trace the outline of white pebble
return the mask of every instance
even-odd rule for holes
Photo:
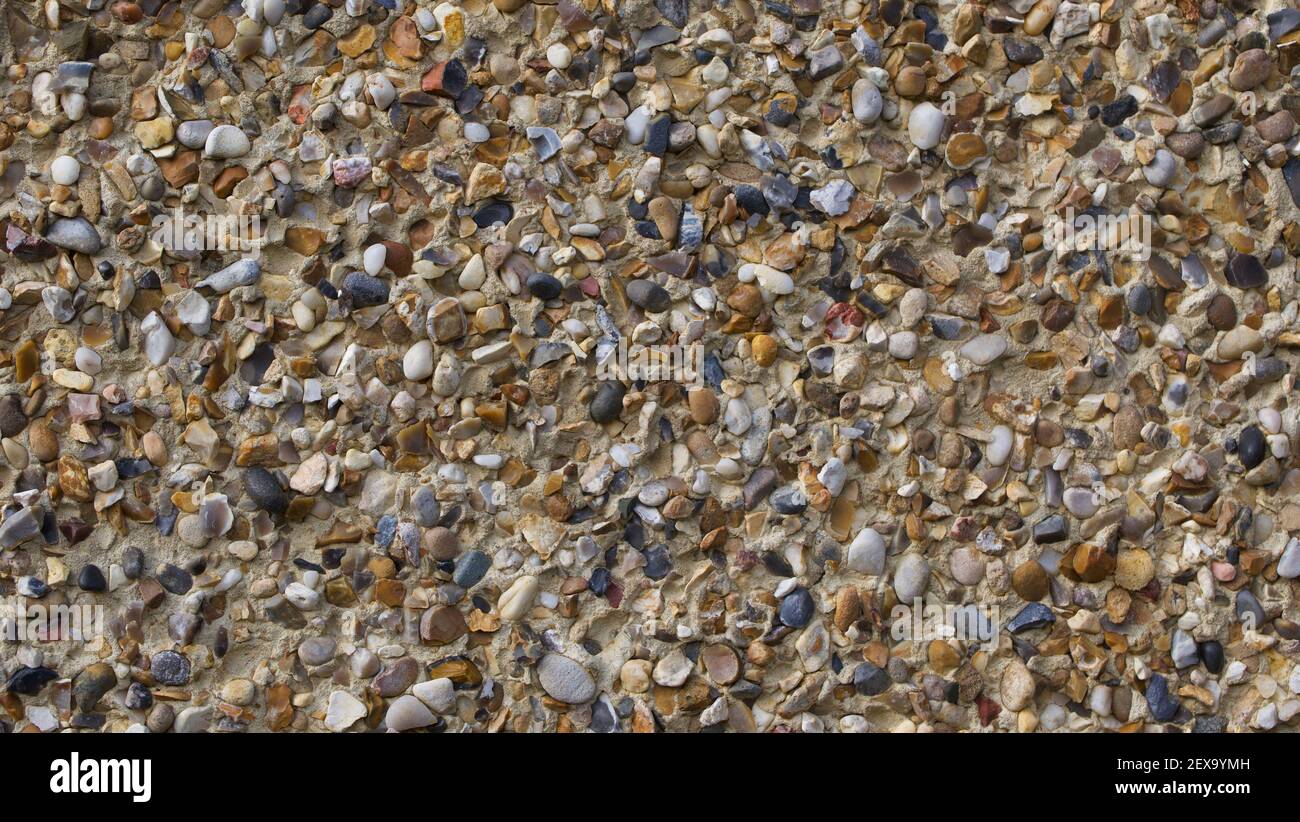
[[[412,381],[422,381],[428,379],[433,373],[433,349],[431,340],[425,339],[417,342],[410,347],[403,358],[403,370],[405,378]]]
[[[59,185],[70,186],[76,183],[80,174],[80,164],[76,159],[68,155],[61,155],[52,162],[50,168],[51,179]]]
[[[908,132],[911,140],[916,147],[925,150],[935,148],[939,144],[946,123],[946,119],[941,111],[931,103],[923,102],[912,109],[908,123]]]
[[[990,464],[994,466],[1002,466],[1010,456],[1014,441],[1012,429],[1005,425],[999,425],[994,427],[991,440],[986,448],[986,456]]]
[[[223,124],[215,127],[209,134],[205,143],[204,152],[206,157],[220,159],[229,159],[241,157],[249,153],[251,146],[250,140],[244,132],[235,125]]]
[[[379,243],[368,246],[363,255],[363,265],[366,273],[376,277],[383,269],[384,264],[386,260],[386,247]]]
[[[572,58],[571,50],[564,43],[554,43],[546,50],[547,61],[555,68],[561,70],[565,69],[570,65]]]
[[[102,369],[102,358],[97,352],[87,346],[82,346],[77,349],[74,355],[74,360],[78,369],[84,373],[91,375],[98,375]]]

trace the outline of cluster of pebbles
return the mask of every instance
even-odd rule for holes
[[[1300,467],[1296,464],[1300,225],[1300,11],[1274,0],[482,0],[11,0],[0,5],[0,596],[0,729],[22,732],[455,731],[567,732],[1252,731],[1292,727],[1300,713]],[[619,371],[621,352],[660,357],[672,345],[701,366],[650,379]],[[166,230],[190,218],[222,218],[197,244]],[[1141,250],[1121,250],[1101,225],[1140,227]],[[77,631],[54,616],[76,611],[102,617]]]

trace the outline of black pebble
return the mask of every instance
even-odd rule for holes
[[[1268,275],[1259,259],[1252,255],[1246,254],[1235,254],[1229,262],[1225,271],[1225,277],[1230,285],[1242,289],[1258,288],[1268,284]]]
[[[21,397],[16,393],[12,393],[0,398],[0,436],[13,437],[22,432],[28,424],[28,418],[24,411]]]
[[[1139,107],[1136,98],[1129,94],[1125,94],[1103,108],[1101,114],[1102,122],[1109,127],[1115,127],[1137,112]]]
[[[385,281],[362,272],[351,272],[344,280],[343,291],[350,299],[353,308],[364,308],[387,303],[389,298],[389,286]]]
[[[644,575],[653,580],[664,579],[672,569],[672,563],[665,545],[661,544],[648,549],[642,553],[647,563],[643,568]]]
[[[1041,603],[1033,602],[1025,606],[1007,625],[1007,629],[1013,634],[1045,626],[1054,622],[1055,617],[1050,608]]]
[[[513,216],[513,208],[509,202],[497,200],[489,202],[478,210],[473,217],[475,224],[480,228],[487,228],[499,222],[504,224],[509,222]]]
[[[551,275],[541,272],[530,274],[525,282],[531,294],[541,300],[550,300],[558,298],[562,290],[562,285],[558,279]]]
[[[58,672],[46,667],[19,667],[8,679],[5,686],[5,690],[15,694],[31,696],[36,694],[48,683],[58,678]]]
[[[611,79],[611,84],[615,91],[621,94],[625,94],[631,90],[636,84],[636,76],[633,72],[627,71],[615,73]]]
[[[93,592],[101,592],[107,590],[107,582],[101,569],[92,564],[88,564],[81,569],[77,579],[77,585],[81,590]]]
[[[621,414],[623,400],[627,390],[625,386],[619,381],[610,380],[602,382],[590,404],[589,409],[591,418],[598,423],[607,423],[619,418]]]
[[[747,213],[752,214],[767,215],[770,211],[770,207],[761,190],[753,185],[739,185],[733,190],[737,205]]]
[[[243,475],[243,485],[245,491],[258,507],[266,510],[274,514],[283,514],[287,509],[289,500],[288,496],[274,476],[267,469],[260,467],[253,467],[246,470]]]
[[[668,291],[661,286],[649,280],[640,279],[633,281],[627,285],[626,292],[629,299],[635,304],[649,312],[656,313],[666,311],[671,305],[672,300]]]
[[[1069,533],[1069,527],[1063,515],[1054,514],[1037,523],[1033,529],[1033,537],[1036,544],[1044,544],[1058,542],[1067,538]]]
[[[1238,457],[1244,467],[1251,470],[1263,461],[1265,454],[1265,440],[1262,432],[1256,425],[1250,425],[1243,429],[1238,439]]]
[[[649,124],[644,142],[644,149],[646,153],[658,157],[662,157],[666,154],[669,143],[669,134],[672,123],[671,116],[664,114],[652,120]]]
[[[1153,302],[1150,290],[1147,286],[1141,283],[1137,283],[1126,295],[1126,302],[1130,311],[1136,315],[1140,316],[1144,316],[1151,310]]]
[[[188,592],[193,586],[193,578],[191,574],[173,564],[169,563],[164,565],[158,576],[158,581],[162,587],[172,594],[182,595]]]
[[[1009,62],[1019,65],[1028,65],[1042,61],[1044,54],[1040,47],[1030,42],[1013,38],[1004,38],[1003,43],[1003,48]]]
[[[1178,699],[1170,694],[1167,681],[1163,675],[1153,673],[1146,689],[1146,697],[1149,709],[1153,718],[1160,722],[1166,722],[1173,719],[1177,713],[1180,706]]]
[[[1217,674],[1222,670],[1225,659],[1223,647],[1218,641],[1210,640],[1200,644],[1199,649],[1201,658],[1207,670],[1213,674]]]

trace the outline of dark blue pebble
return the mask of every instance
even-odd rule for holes
[[[456,585],[464,589],[469,589],[483,579],[491,565],[491,560],[483,551],[471,550],[460,557],[457,561],[453,579]]]
[[[379,547],[386,549],[390,546],[396,534],[397,524],[397,520],[395,516],[391,515],[384,515],[377,523],[375,539],[375,544]]]
[[[58,678],[58,672],[46,667],[24,667],[17,668],[6,682],[5,690],[12,693],[30,696],[35,695],[48,683]]]
[[[344,279],[343,292],[348,295],[354,308],[365,308],[386,303],[389,298],[389,286],[385,281],[362,272],[352,272]]]
[[[152,657],[150,670],[155,680],[161,684],[177,686],[188,684],[191,676],[191,663],[185,656],[173,651],[162,651]]]
[[[1146,697],[1151,716],[1158,721],[1163,722],[1171,721],[1178,712],[1180,705],[1179,701],[1169,693],[1168,684],[1164,676],[1159,674],[1152,674],[1146,690]]]
[[[1007,624],[1007,629],[1014,634],[1048,625],[1055,621],[1055,617],[1050,608],[1042,603],[1035,602],[1027,605]]]
[[[644,575],[653,580],[664,579],[673,568],[670,556],[665,545],[660,544],[647,549],[643,553],[646,563],[643,569]]]
[[[869,661],[864,661],[853,672],[853,683],[856,690],[860,695],[873,696],[883,693],[889,689],[893,683],[887,672]]]
[[[794,628],[800,628],[805,626],[811,621],[815,609],[813,599],[809,591],[802,587],[797,587],[781,601],[779,617],[782,624]]]
[[[481,207],[473,216],[474,223],[480,228],[486,228],[498,223],[509,223],[513,216],[513,207],[507,201],[494,200]]]

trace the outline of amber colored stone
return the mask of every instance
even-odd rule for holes
[[[776,341],[770,336],[766,334],[757,334],[751,342],[751,349],[755,363],[762,367],[767,367],[773,364],[777,358],[778,348]]]
[[[236,450],[236,465],[241,467],[248,466],[273,466],[282,464],[279,455],[280,444],[276,435],[268,433],[247,438],[240,442]]]
[[[272,731],[278,731],[283,730],[291,724],[293,716],[293,708],[291,702],[293,693],[287,684],[278,683],[268,687],[266,691],[266,721],[268,728]]]
[[[349,523],[336,521],[329,532],[317,539],[316,546],[321,547],[337,544],[358,542],[363,534],[362,530],[358,527]]]
[[[948,163],[957,169],[963,169],[968,167],[987,156],[988,150],[984,139],[978,134],[966,132],[953,135],[945,149]]]
[[[316,254],[324,240],[324,234],[318,229],[307,226],[292,226],[285,230],[284,239],[285,245],[295,252],[303,256],[311,256]]]
[[[375,587],[375,596],[378,601],[389,607],[399,607],[405,599],[406,593],[405,585],[398,579],[383,579],[377,581]]]
[[[153,608],[158,606],[166,596],[166,592],[155,578],[146,578],[140,580],[137,586],[137,593],[146,608]]]
[[[363,24],[344,37],[337,40],[337,46],[342,53],[353,58],[359,57],[373,46],[376,36],[376,31],[373,25]]]
[[[1104,579],[1115,569],[1115,557],[1106,551],[1103,547],[1089,544],[1081,544],[1075,548],[1072,560],[1072,565],[1075,572],[1084,582],[1098,582]]]
[[[1025,361],[1027,366],[1036,370],[1045,370],[1053,368],[1058,364],[1059,359],[1055,353],[1050,351],[1044,351],[1040,352],[1032,352],[1026,355]]]
[[[25,382],[39,371],[39,355],[34,341],[29,336],[15,349],[14,356],[15,376],[18,382]]]
[[[737,286],[727,297],[727,305],[734,310],[747,317],[752,318],[757,317],[764,305],[762,293],[756,285],[745,283]]]
[[[476,687],[483,683],[483,675],[474,662],[464,656],[455,656],[436,661],[429,666],[428,673],[428,679],[449,678],[457,687]]]
[[[1124,303],[1123,298],[1117,295],[1112,295],[1102,299],[1098,309],[1098,324],[1102,329],[1113,330],[1119,327],[1124,318]]]
[[[1269,564],[1270,558],[1266,552],[1254,549],[1250,549],[1239,552],[1239,564],[1243,572],[1253,576],[1261,574]]]
[[[300,522],[305,521],[313,508],[315,503],[315,497],[299,495],[291,499],[285,514],[286,520],[290,522]]]
[[[337,577],[328,581],[325,586],[324,595],[327,602],[338,607],[349,607],[356,604],[358,600],[347,578],[343,577]],[[377,583],[376,590],[378,596],[379,587]]]
[[[862,604],[860,595],[856,587],[849,585],[841,586],[836,592],[833,623],[838,630],[842,632],[846,631],[862,615]]]
[[[508,405],[503,402],[488,402],[477,405],[475,409],[476,416],[481,419],[490,427],[496,430],[505,430],[508,419]]]

